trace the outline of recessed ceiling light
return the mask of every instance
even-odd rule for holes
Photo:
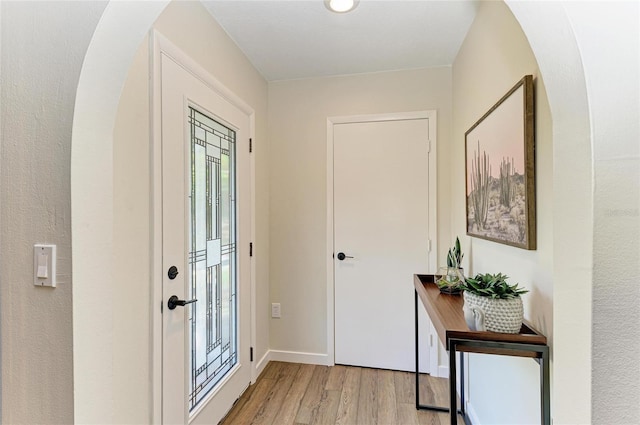
[[[345,13],[355,9],[359,2],[359,0],[325,0],[324,2],[326,7],[333,12],[340,13]]]

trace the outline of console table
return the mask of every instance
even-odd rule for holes
[[[416,408],[421,409],[449,412],[451,425],[457,425],[457,413],[461,414],[466,424],[470,423],[465,409],[463,352],[491,354],[533,358],[540,365],[541,424],[551,425],[550,412],[549,352],[546,337],[524,322],[519,334],[471,331],[465,321],[463,311],[463,296],[442,294],[435,283],[435,275],[421,274],[414,274],[415,298]],[[449,351],[449,379],[450,407],[445,407],[419,404],[419,363],[418,326],[419,298],[424,306],[440,340]],[[461,380],[461,408],[457,409],[456,371],[457,365],[455,353],[459,353]]]

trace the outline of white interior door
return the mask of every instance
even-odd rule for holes
[[[203,81],[162,52],[161,58],[162,196],[163,331],[162,350],[162,422],[168,424],[204,423],[215,424],[228,412],[233,403],[250,382],[250,268],[248,252],[250,233],[250,169],[247,144],[249,137],[249,116],[224,98]],[[170,297],[190,303],[172,308],[169,304]],[[171,277],[172,266],[178,272]]]
[[[413,274],[429,270],[429,224],[428,119],[413,119],[375,122],[359,122],[334,125],[334,253],[335,329],[335,363],[409,371],[415,370],[414,331],[414,303]],[[428,324],[423,313],[421,319],[421,371],[429,372]]]

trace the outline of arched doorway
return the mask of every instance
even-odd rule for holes
[[[110,417],[113,397],[127,397],[113,392],[112,383],[115,371],[112,364],[114,339],[110,325],[116,310],[117,295],[109,272],[113,267],[112,252],[117,249],[113,242],[113,130],[120,94],[136,49],[168,1],[131,3],[109,2],[87,52],[78,87],[73,128],[72,155],[72,207],[74,295],[73,299],[75,416],[77,422],[88,422]],[[589,422],[590,412],[590,381],[591,363],[590,350],[591,308],[590,291],[575,291],[575,287],[591,280],[590,253],[593,242],[593,221],[589,216],[593,202],[590,190],[577,194],[567,176],[557,175],[554,182],[555,200],[580,198],[580,209],[568,205],[554,214],[554,252],[562,254],[562,269],[557,260],[554,272],[555,335],[553,380],[554,417],[557,422]],[[553,134],[556,143],[554,161],[558,163],[570,161],[586,176],[591,176],[590,130],[587,97],[580,54],[566,13],[561,5],[507,1],[528,38],[544,78],[552,114],[555,118],[563,111],[573,111],[554,121]],[[576,336],[563,317],[564,310],[570,310],[588,337]],[[152,382],[149,386],[154,406],[151,411],[157,412],[159,397]],[[580,252],[563,250],[565,239],[584,249]],[[95,363],[102,365],[88,376],[86,366]],[[576,299],[575,293],[584,293],[584,298]],[[96,256],[96,241],[102,254]],[[576,159],[575,150],[584,154]],[[584,219],[575,221],[576,214]]]

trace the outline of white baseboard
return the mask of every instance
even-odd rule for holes
[[[435,376],[442,378],[449,378],[449,367],[445,366],[438,366],[437,375]]]
[[[255,383],[257,379],[261,374],[271,359],[271,352],[272,351],[268,350],[267,351],[259,361],[255,363],[255,367],[253,376],[252,383]]]
[[[481,423],[477,416],[472,404],[467,401],[466,406],[466,412],[468,417],[472,424],[474,424],[478,425]]]
[[[329,358],[328,354],[287,351],[275,350],[269,350],[270,358],[271,361],[277,361],[308,364],[323,365],[329,365]]]

